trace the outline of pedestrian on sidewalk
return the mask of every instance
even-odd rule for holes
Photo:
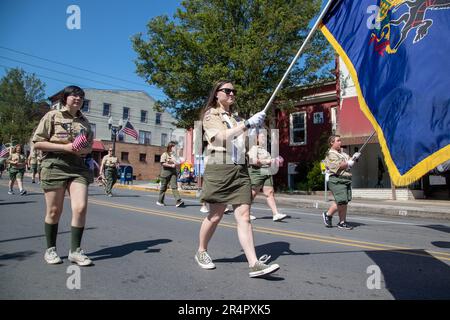
[[[281,221],[287,217],[287,215],[279,212],[276,205],[274,194],[273,180],[272,175],[275,174],[279,166],[282,165],[282,159],[280,156],[276,158],[272,158],[271,154],[267,150],[267,130],[258,128],[256,128],[249,131],[249,140],[255,143],[251,145],[248,153],[249,159],[249,167],[248,169],[252,187],[252,200],[253,202],[258,193],[262,191],[266,198],[267,203],[272,212],[273,217],[272,218],[275,223]]]
[[[178,191],[177,182],[177,162],[174,150],[173,150],[176,144],[175,142],[170,142],[167,147],[166,152],[163,153],[160,159],[161,165],[161,171],[160,176],[161,184],[158,201],[155,203],[160,206],[165,206],[164,200],[167,187],[169,183],[172,190],[173,195],[176,201],[176,207],[184,206],[184,202],[182,200]]]
[[[23,153],[22,144],[17,144],[14,148],[12,153],[8,156],[7,162],[9,166],[9,177],[10,177],[8,194],[14,194],[13,188],[16,181],[19,187],[19,191],[20,195],[24,195],[28,192],[23,188],[23,177],[26,169],[27,159]]]
[[[235,102],[237,92],[230,80],[216,82],[210,93],[201,118],[206,139],[208,143],[206,148],[208,156],[204,176],[203,189],[201,201],[209,203],[209,213],[202,223],[199,234],[199,247],[194,259],[202,269],[214,269],[215,265],[207,251],[209,242],[222,218],[227,204],[232,204],[237,225],[237,230],[239,241],[249,264],[249,277],[256,277],[272,273],[280,268],[277,264],[265,264],[269,258],[266,254],[258,260],[255,251],[252,226],[250,222],[251,190],[251,184],[246,163],[238,149],[245,147],[244,132],[251,127],[260,126],[265,120],[265,112],[259,112],[246,121],[241,121],[233,112],[232,107]]]
[[[104,176],[106,180],[105,187],[105,192],[107,196],[112,197],[112,189],[118,178],[117,171],[120,165],[117,156],[113,155],[113,151],[112,147],[108,147],[108,154],[103,157],[100,167],[100,175]]]
[[[346,220],[348,202],[352,201],[351,182],[352,176],[351,169],[361,154],[357,151],[352,158],[341,149],[341,139],[339,135],[331,135],[328,140],[330,148],[326,155],[325,164],[328,169],[330,174],[328,182],[328,188],[332,193],[335,200],[328,210],[322,213],[325,226],[331,228],[332,226],[332,216],[337,210],[339,217],[339,222],[336,227],[342,229],[350,230],[354,228],[348,224]]]
[[[93,182],[93,174],[86,162],[86,157],[92,152],[93,134],[88,120],[80,110],[83,104],[85,94],[83,90],[76,86],[67,86],[62,92],[62,97],[60,102],[63,107],[59,110],[49,111],[41,120],[33,136],[34,148],[43,152],[43,159],[41,165],[41,185],[44,191],[46,204],[45,231],[47,246],[44,256],[45,261],[49,264],[63,263],[56,251],[56,242],[58,230],[58,225],[63,209],[65,193],[67,189],[70,197],[72,211],[71,228],[71,248],[68,256],[68,260],[81,266],[92,265],[91,261],[81,248],[81,242],[86,220],[88,197],[88,185]]]

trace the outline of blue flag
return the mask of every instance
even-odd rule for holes
[[[393,183],[399,186],[410,184],[437,166],[450,158],[450,0],[335,0],[322,21],[321,30],[344,61],[356,86],[361,109],[376,130],[384,157]]]

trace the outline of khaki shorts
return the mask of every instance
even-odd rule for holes
[[[38,165],[36,164],[31,164],[31,170],[33,173],[37,173],[38,171]]]
[[[88,186],[89,184],[93,182],[93,174],[84,163],[84,159],[75,156],[62,154],[62,155],[51,156],[44,159],[41,164],[41,185],[44,190],[49,190],[62,188],[66,188],[69,182],[77,182]]]
[[[249,167],[248,169],[251,181],[252,188],[260,188],[264,186],[271,187],[273,187],[273,180],[272,175],[265,175],[261,173],[261,168],[259,168]]]
[[[351,177],[346,178],[342,177],[330,176],[328,183],[328,187],[331,192],[332,192],[335,199],[335,202],[339,205],[345,205],[352,200],[351,181]]]
[[[22,180],[25,172],[25,168],[20,169],[14,168],[10,168],[9,170],[9,174],[10,180],[15,180],[17,179]]]

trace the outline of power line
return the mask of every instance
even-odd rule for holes
[[[154,90],[156,89],[147,86],[147,85],[127,80],[123,79],[113,76],[105,74],[100,73],[75,66],[44,58],[27,53],[9,48],[0,45],[0,48],[6,50],[24,55],[43,60],[52,63],[72,68],[86,72],[102,76],[103,77],[109,78],[137,85],[148,88],[149,89]],[[124,87],[119,85],[114,85],[81,77],[85,80],[97,82],[111,86],[115,86],[123,88],[130,90],[130,89]],[[152,94],[152,95],[161,97],[166,99],[166,97],[159,94]],[[64,73],[60,71],[55,71],[50,69],[47,69],[54,72]],[[31,65],[40,68],[46,68],[41,66]],[[24,62],[19,62],[25,64],[32,65],[31,64]],[[69,75],[73,77],[78,77],[70,74]],[[11,58],[7,58],[3,57],[3,58],[12,60]]]
[[[126,82],[137,85],[144,86],[146,87],[146,85],[139,83],[123,79],[113,76],[100,73],[90,70],[85,69],[68,64],[63,63],[52,60],[27,53],[9,48],[2,46],[0,46],[0,48],[17,53],[25,55],[39,59],[49,62],[72,68],[80,70],[87,72],[105,77],[110,78],[121,81]]]

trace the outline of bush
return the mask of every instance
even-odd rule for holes
[[[320,162],[321,161],[315,161],[311,170],[308,172],[307,177],[307,183],[309,190],[313,191],[317,191],[324,190],[324,176],[321,171]]]

